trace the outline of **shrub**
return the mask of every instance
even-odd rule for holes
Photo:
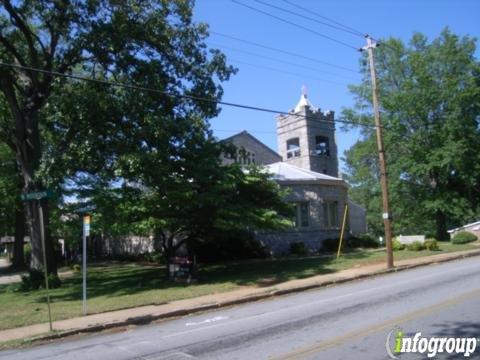
[[[365,234],[358,237],[352,236],[347,239],[346,240],[346,246],[350,248],[378,248],[380,245],[378,241],[372,236],[367,234]]]
[[[45,286],[44,274],[42,270],[35,269],[31,269],[28,271],[28,275],[22,275],[21,278],[22,281],[20,286],[20,290],[24,291],[37,290],[40,288],[44,288]],[[61,282],[57,274],[48,274],[49,288],[57,288],[61,286]]]
[[[428,239],[426,239],[424,243],[424,246],[426,250],[435,251],[439,250],[439,247],[436,239],[432,238]]]
[[[165,258],[161,252],[154,252],[150,253],[147,253],[145,256],[145,260],[148,262],[160,264],[164,264],[165,262]]]
[[[49,288],[54,289],[54,288],[58,288],[61,286],[61,282],[57,274],[49,274],[48,276]]]
[[[477,240],[477,236],[471,233],[464,231],[462,231],[457,233],[452,237],[451,242],[454,244],[463,244],[475,241]]]
[[[31,257],[32,250],[31,245],[32,244],[28,243],[24,245],[24,260],[26,265],[28,266],[30,265]]]
[[[338,250],[339,240],[340,239],[325,239],[322,243],[320,252],[335,252]]]
[[[414,241],[406,246],[409,251],[421,251],[425,249],[425,245],[422,242],[418,241]]]
[[[305,245],[303,242],[295,242],[290,244],[290,251],[289,249],[290,254],[297,255],[305,255],[307,252]]]
[[[401,243],[398,239],[397,240],[396,238],[392,240],[392,247],[393,251],[400,251],[405,249],[405,245]]]
[[[81,270],[81,266],[78,264],[74,264],[73,267],[73,271],[77,273],[79,273]]]
[[[21,276],[22,282],[21,289],[24,291],[32,290],[36,290],[39,289],[44,281],[44,276],[42,271],[40,270],[35,269],[31,269],[28,271],[28,275],[23,275]]]
[[[244,230],[222,230],[218,229],[206,239],[198,239],[187,244],[189,254],[196,256],[198,262],[211,262],[237,260],[259,258],[267,258],[269,255],[265,247],[259,241],[255,239],[252,232]]]

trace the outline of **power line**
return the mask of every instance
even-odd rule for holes
[[[174,98],[179,98],[206,102],[211,103],[238,108],[282,115],[292,115],[292,113],[283,111],[248,105],[222,101],[215,99],[201,97],[192,95],[178,94],[173,94],[163,91],[151,88],[118,82],[96,79],[77,75],[61,73],[56,71],[46,70],[38,68],[8,63],[0,62],[0,66],[16,69],[39,72],[47,75],[68,78],[76,80],[85,81],[114,87],[118,87],[160,94],[167,97]],[[344,120],[333,120],[333,122],[370,127],[375,127],[375,125]],[[325,120],[320,120],[314,117],[297,114],[293,114],[298,117],[325,123],[332,122]]]
[[[223,37],[250,45],[258,47],[272,51],[280,53],[299,58],[321,64],[339,69],[351,72],[358,74],[358,70],[348,68],[334,64],[330,63],[314,58],[302,55],[298,53],[288,51],[272,47],[262,44],[247,40],[214,31],[210,31],[211,34]]]
[[[310,70],[317,72],[347,79],[354,80],[359,80],[352,77],[342,75],[335,73],[324,71],[314,67],[306,66],[305,65],[278,59],[273,57],[262,55],[252,52],[232,47],[217,43],[216,42],[208,41],[209,45],[217,46],[222,48],[257,57],[285,64]]]
[[[346,28],[342,25],[341,27],[330,24],[316,19],[296,12],[265,2],[261,0],[255,0],[256,2],[264,5],[287,13],[301,18],[330,27],[337,30],[341,31],[360,37],[364,38],[364,35],[356,31],[352,31],[352,30]],[[299,8],[304,9],[306,8],[299,7]]]
[[[342,86],[346,86],[346,84],[333,81],[316,77],[310,75],[306,75],[279,69],[267,66],[255,64],[239,60],[234,59],[230,59],[230,63],[231,62],[247,65],[249,66],[276,72],[289,75],[295,76],[303,79],[307,78],[329,83]]]
[[[355,33],[359,36],[365,36],[366,33],[360,31],[356,29],[343,24],[331,18],[325,16],[313,11],[312,10],[301,6],[297,3],[292,3],[291,1],[287,0],[282,0],[286,3],[290,5],[300,9],[311,14],[316,15],[316,16],[340,26],[347,30],[349,30],[353,33]]]
[[[296,8],[298,8],[304,11],[314,15],[318,17],[329,21],[344,28],[345,29],[339,29],[350,33],[359,36],[366,38],[370,38],[374,41],[378,43],[378,45],[382,45],[387,47],[393,50],[397,50],[395,48],[383,42],[379,39],[374,38],[367,33],[348,26],[337,21],[333,19],[320,14],[307,8],[301,6],[288,0],[281,0],[286,3]],[[298,16],[302,16],[303,15],[269,4],[264,2],[260,0],[254,0],[257,2],[262,3],[268,6],[276,8],[280,10],[294,14]],[[332,27],[337,28],[332,25],[321,22],[320,23]],[[311,18],[304,16],[304,18],[309,19],[313,21],[317,21]],[[363,51],[363,49],[361,48],[358,50]]]
[[[232,2],[250,9],[257,12],[261,13],[267,16],[271,17],[295,27],[299,28],[316,35],[354,50],[357,51],[360,49],[344,42],[311,29],[288,20],[269,13],[260,9],[251,6],[243,3],[236,0],[231,0]]]

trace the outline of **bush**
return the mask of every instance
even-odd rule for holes
[[[421,251],[425,249],[425,245],[422,242],[418,241],[414,241],[406,246],[408,251]]]
[[[161,252],[151,252],[153,253],[149,253],[145,254],[145,259],[147,262],[160,264],[164,264],[165,262],[165,258]]]
[[[477,236],[471,233],[464,231],[462,231],[457,233],[452,237],[451,242],[451,243],[456,244],[463,244],[475,241],[477,240]]]
[[[290,251],[289,249],[290,254],[297,255],[303,255],[307,254],[307,251],[304,243],[302,242],[295,242],[290,244]]]
[[[347,239],[346,240],[346,246],[353,249],[354,248],[378,248],[380,245],[378,241],[372,236],[367,234],[365,234],[358,237],[352,236]]]
[[[31,269],[28,271],[28,275],[21,276],[22,281],[20,286],[20,290],[24,291],[37,290],[40,288],[44,288],[45,286],[44,274],[42,270],[35,269]],[[49,288],[57,288],[61,286],[61,282],[57,274],[48,274]]]
[[[187,245],[190,254],[196,256],[198,262],[211,262],[237,260],[259,258],[265,258],[269,256],[268,252],[262,244],[254,238],[253,232],[241,230],[217,230],[207,239],[195,240]]]
[[[392,247],[393,251],[400,251],[405,249],[405,245],[401,243],[398,239],[397,240],[396,238],[392,240]]]
[[[28,275],[23,275],[21,276],[22,282],[21,287],[22,291],[35,290],[39,289],[44,281],[44,276],[42,271],[40,270],[35,269],[31,269],[28,271]]]
[[[74,264],[73,267],[72,266],[74,272],[79,273],[81,270],[81,266],[78,264]]]
[[[425,240],[424,245],[426,250],[435,251],[439,250],[439,247],[436,239],[432,238]]]
[[[322,243],[320,252],[337,252],[338,250],[339,243],[339,239],[325,239]]]
[[[61,286],[61,282],[57,274],[49,274],[48,276],[49,288],[52,289],[58,288]]]
[[[31,245],[32,244],[28,243],[24,245],[24,259],[26,266],[28,266],[29,267],[31,259],[31,255],[32,251]]]

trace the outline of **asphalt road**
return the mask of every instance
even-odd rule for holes
[[[391,334],[389,349],[393,349],[396,332],[400,329],[405,333],[405,337],[413,337],[419,331],[422,337],[455,337],[480,338],[480,260],[479,256],[462,260],[429,266],[282,297],[141,327],[115,334],[98,334],[79,339],[39,346],[28,349],[0,352],[0,359],[14,360],[19,359],[111,359],[115,360],[130,359],[156,360],[173,359],[301,359],[388,359],[386,341]],[[392,354],[401,359],[427,359],[427,353]],[[434,358],[447,359],[465,359],[464,354],[448,354],[444,352]],[[480,339],[474,351],[469,358],[480,358]]]

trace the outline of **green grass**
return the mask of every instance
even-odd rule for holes
[[[182,299],[229,291],[245,286],[266,286],[285,281],[330,273],[358,266],[385,262],[385,251],[358,251],[345,254],[337,261],[334,256],[322,256],[303,258],[289,258],[273,260],[256,260],[201,266],[198,284],[187,285],[169,283],[165,278],[165,271],[164,267],[139,265],[130,263],[100,264],[90,266],[88,276],[88,313],[96,313],[150,304],[160,304]],[[41,290],[25,292],[15,291],[18,285],[0,285],[0,330],[44,322],[48,320],[45,291]],[[51,290],[53,320],[57,320],[82,316],[82,283],[81,274],[77,274],[64,280],[61,288]],[[473,249],[480,247],[470,244],[457,245],[448,243],[439,243],[441,251],[403,251],[395,252],[395,260],[438,254],[448,252]]]

